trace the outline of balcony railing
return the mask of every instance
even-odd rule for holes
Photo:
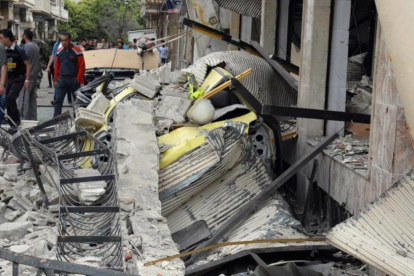
[[[60,6],[52,4],[50,6],[51,8],[51,12],[52,16],[59,18],[60,16]]]
[[[13,3],[14,5],[23,7],[28,8],[33,8],[35,5],[35,0],[14,0]]]
[[[51,7],[50,0],[35,0],[35,6],[32,11],[34,13],[38,13],[46,15],[50,15],[51,11]]]
[[[69,15],[68,10],[65,10],[62,6],[61,11],[61,19],[64,21],[68,21],[69,19]]]

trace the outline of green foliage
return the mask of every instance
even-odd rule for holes
[[[85,38],[89,39],[105,37],[110,41],[115,41],[119,36],[121,30],[124,40],[128,31],[136,29],[142,28],[140,16],[140,0],[129,0],[128,6],[125,5],[125,0],[82,0],[78,3],[73,2],[70,0],[65,0],[65,6],[69,13],[69,22],[59,22],[59,30],[65,30],[71,33],[74,40]]]

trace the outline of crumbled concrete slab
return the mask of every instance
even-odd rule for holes
[[[135,75],[134,79],[132,83],[132,87],[140,93],[145,96],[151,99],[152,99],[157,95],[161,88],[161,84],[155,79],[152,76],[148,75]]]
[[[16,193],[12,199],[10,201],[7,206],[12,209],[18,211],[16,210],[24,211],[22,212],[30,211],[34,209],[34,206],[32,202],[28,199],[27,198]]]
[[[163,87],[163,88],[160,93],[160,94],[164,96],[169,95],[177,97],[181,97],[187,99],[189,98],[188,91],[189,90],[186,90],[181,86],[174,84],[170,84],[170,85]]]
[[[83,127],[87,130],[92,130],[90,131],[97,129],[101,127],[105,124],[105,117],[102,112],[102,114],[85,108],[80,108],[76,110],[76,117],[75,122]]]
[[[23,238],[28,232],[29,234],[29,229],[33,227],[32,223],[28,222],[12,222],[10,223],[4,223],[0,225],[0,236],[2,239],[17,240]]]
[[[175,84],[185,84],[187,81],[187,73],[183,71],[178,70],[174,70],[176,71],[171,72],[171,79],[170,83]]]
[[[20,170],[20,164],[5,164],[7,165],[2,165],[4,169],[4,173],[3,178],[8,181],[13,182],[17,182],[22,174],[19,170]]]
[[[4,216],[7,220],[11,222],[15,221],[18,217],[22,215],[24,213],[20,210],[18,210],[14,211],[10,209],[6,209],[6,211],[4,215]]]
[[[24,254],[29,250],[30,246],[28,245],[14,245],[9,248],[10,251],[17,253]]]
[[[98,113],[100,114],[104,114],[110,104],[110,101],[101,93],[96,93],[92,96],[92,100],[91,102],[87,107],[87,109]]]
[[[138,247],[141,252],[136,255],[128,257],[128,263],[134,262],[138,275],[152,276],[163,275],[184,275],[185,269],[184,263],[179,258],[165,263],[147,267],[143,266],[147,262],[179,253],[173,240],[165,219],[161,215],[161,203],[158,196],[158,187],[159,151],[155,132],[153,106],[151,102],[133,99],[124,103],[119,103],[115,112],[115,141],[117,184],[120,197],[133,197],[135,201],[135,207],[128,218],[133,233],[124,240],[133,240],[134,247],[132,253]]]
[[[14,192],[13,188],[4,186],[2,188],[0,185],[0,202],[7,202],[12,198],[13,198],[15,192]]]
[[[176,123],[184,123],[186,120],[186,115],[192,103],[193,102],[189,99],[167,95],[162,97],[162,100],[155,111],[156,117],[171,119]]]
[[[77,193],[78,198],[80,202],[86,205],[91,205],[101,197],[105,193],[105,189],[108,184],[104,181],[93,181],[95,182],[75,183],[75,190]],[[76,170],[74,172],[76,178],[95,176],[101,176],[98,170],[90,168],[86,169],[82,169]]]

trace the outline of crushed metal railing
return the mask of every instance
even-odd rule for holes
[[[110,269],[123,270],[124,265],[123,258],[119,201],[116,187],[114,171],[114,158],[110,149],[79,126],[75,124],[73,118],[67,114],[55,118],[45,123],[22,132],[22,141],[18,147],[23,155],[36,157],[37,161],[31,161],[34,170],[38,161],[44,164],[58,166],[59,178],[57,185],[59,192],[59,223],[58,228],[59,234],[57,244],[57,259],[61,261],[74,262],[81,257],[97,257]],[[90,204],[84,204],[78,199],[76,187],[77,183],[92,183],[99,181],[106,181],[105,193],[96,201]],[[88,168],[98,171],[100,175],[94,176],[76,177],[75,171]]]
[[[84,265],[68,263],[54,260],[50,260],[42,258],[38,258],[34,256],[30,256],[13,252],[0,248],[0,259],[3,259],[12,262],[13,266],[13,276],[19,276],[19,265],[29,266],[32,267],[36,267],[37,271],[36,275],[43,275],[52,276],[58,274],[62,274],[66,275],[70,273],[71,274],[81,275],[96,276],[125,276],[125,273],[101,268],[97,268]]]

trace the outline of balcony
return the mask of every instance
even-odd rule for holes
[[[60,6],[53,4],[50,5],[51,14],[53,17],[58,18],[60,17]]]
[[[35,4],[35,0],[14,0],[13,3],[16,7],[17,6],[24,8],[34,8]]]
[[[32,11],[32,13],[36,14],[40,14],[49,17],[51,12],[51,7],[50,0],[35,0],[35,6]]]
[[[69,18],[69,14],[67,9],[66,11],[62,6],[61,10],[61,14],[60,17],[61,15],[61,20],[65,22],[68,22]]]
[[[144,2],[141,8],[141,16],[143,17],[151,15],[153,16],[155,15],[159,15],[161,7],[163,3],[163,1],[161,0],[148,0]]]

